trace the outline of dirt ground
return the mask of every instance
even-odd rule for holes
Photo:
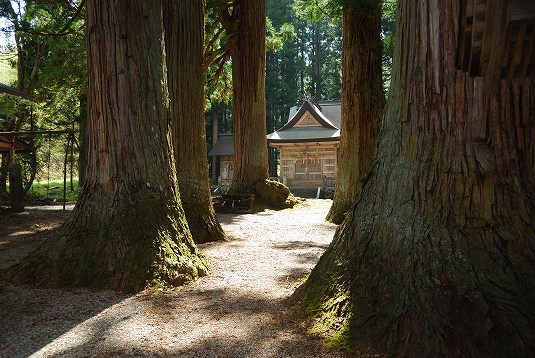
[[[108,291],[91,291],[83,289],[51,290],[0,283],[0,357],[90,357],[147,356],[176,357],[341,357],[346,355],[344,351],[327,348],[320,337],[309,334],[298,311],[289,305],[288,299],[300,282],[311,270],[332,239],[336,226],[323,221],[331,204],[331,200],[309,199],[295,208],[278,211],[266,211],[254,214],[220,214],[219,218],[228,237],[228,241],[199,245],[211,264],[211,273],[191,284],[165,292],[145,291],[135,295],[126,295]],[[24,214],[0,214],[0,269],[8,267],[17,262],[56,230],[69,214],[56,207],[29,207]],[[352,351],[351,356],[375,356]]]

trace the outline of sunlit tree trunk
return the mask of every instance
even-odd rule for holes
[[[204,52],[204,5],[202,0],[186,0],[182,1],[164,0],[164,21],[169,90],[171,102],[171,121],[178,182],[181,193],[182,203],[191,233],[195,242],[200,243],[222,239],[224,235],[213,208],[209,184],[206,141],[204,107],[204,86],[202,66]]]
[[[89,146],[87,176],[81,196],[74,211],[57,234],[6,274],[11,280],[49,286],[78,286],[103,287],[135,292],[149,284],[177,285],[189,281],[206,272],[206,262],[193,243],[180,202],[174,164],[168,115],[169,105],[164,54],[162,6],[159,0],[95,0],[87,2],[87,45],[89,78],[88,97],[88,136]]]
[[[336,189],[334,194],[333,203],[326,220],[339,224],[344,220],[344,215],[351,207],[355,201],[371,162],[379,129],[379,123],[384,104],[384,98],[382,86],[381,34],[381,1],[374,1],[366,6],[362,5],[346,6],[343,17],[342,68],[342,101],[341,136],[336,177]]]
[[[266,51],[265,47],[266,29],[266,8],[265,1],[249,0],[237,0],[233,6],[232,15],[225,14],[227,18],[224,22],[228,33],[235,37],[231,46],[233,92],[232,107],[234,135],[234,174],[230,190],[231,192],[252,193],[254,189],[254,184],[268,178],[267,134],[266,125],[265,72]]]
[[[321,312],[325,322],[352,345],[368,344],[386,348],[395,355],[430,357],[459,356],[490,357],[535,356],[535,201],[535,90],[531,79],[514,88],[502,82],[498,88],[489,88],[483,78],[471,78],[455,69],[454,63],[456,46],[459,2],[454,0],[419,2],[402,0],[399,5],[396,48],[391,97],[383,118],[372,170],[354,207],[335,235],[334,241],[297,294],[312,312]]]

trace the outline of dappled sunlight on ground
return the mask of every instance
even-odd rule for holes
[[[293,209],[239,215],[219,214],[224,229],[228,236],[228,240],[198,245],[211,263],[211,273],[191,284],[171,290],[147,290],[134,296],[127,296],[109,292],[95,292],[79,290],[44,290],[8,285],[0,295],[0,312],[11,312],[0,319],[0,332],[11,331],[8,336],[0,335],[0,357],[11,351],[21,357],[33,354],[37,357],[60,356],[160,356],[205,357],[330,357],[343,356],[342,352],[330,350],[324,347],[321,340],[308,334],[299,313],[288,302],[288,298],[313,267],[332,239],[336,226],[323,221],[331,203],[324,200],[311,200]]]

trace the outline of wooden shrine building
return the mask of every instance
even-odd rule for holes
[[[496,85],[498,81],[504,79],[510,82],[518,81],[535,75],[535,0],[460,0],[459,32],[458,37],[457,60],[456,58],[457,68],[474,76],[481,76],[486,78],[489,84]]]
[[[333,181],[336,175],[337,163],[337,154],[340,141],[340,129],[341,106],[340,102],[329,101],[315,102],[304,100],[300,106],[291,107],[288,121],[283,127],[267,136],[268,144],[278,150],[280,154],[280,175],[289,186],[301,183],[308,183],[315,185],[327,179]]]
[[[219,188],[226,191],[230,186],[234,170],[233,158],[234,152],[234,145],[233,134],[220,134],[217,141],[209,152],[208,156],[217,158],[216,159],[215,167],[211,168],[217,173],[218,187]]]

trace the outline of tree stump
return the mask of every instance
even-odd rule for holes
[[[9,166],[9,172],[10,194],[10,204],[12,212],[19,213],[24,211],[24,201],[23,203],[24,195],[24,191],[22,181],[22,169],[20,164],[14,163]]]

